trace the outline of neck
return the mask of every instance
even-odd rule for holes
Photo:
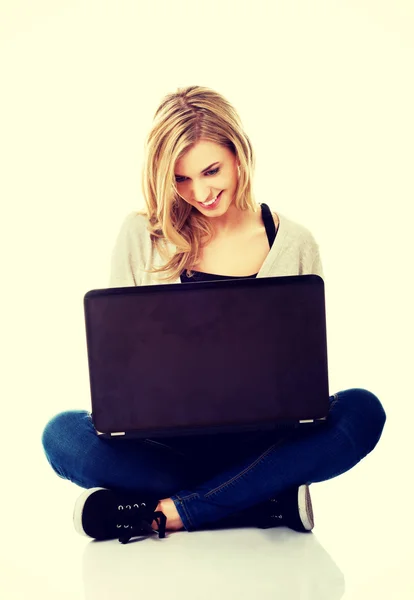
[[[220,237],[230,235],[252,227],[254,226],[261,217],[260,205],[256,204],[256,211],[249,209],[244,211],[237,209],[233,203],[224,215],[211,219],[211,224],[212,222],[215,237]]]

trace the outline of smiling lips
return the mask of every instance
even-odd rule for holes
[[[210,206],[216,202],[219,198],[222,192],[222,190],[215,198],[207,202],[201,203],[200,203],[201,205],[206,207]]]

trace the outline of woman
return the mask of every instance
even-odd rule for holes
[[[316,431],[264,432],[150,440],[102,440],[96,435],[89,411],[65,411],[53,417],[43,431],[42,442],[46,457],[57,474],[86,489],[75,504],[74,523],[78,532],[96,539],[118,539],[124,543],[133,537],[158,531],[159,537],[165,537],[165,531],[188,530],[249,525],[261,527],[284,525],[299,531],[311,531],[314,525],[309,485],[335,477],[350,469],[375,448],[387,418],[379,399],[367,390],[356,388],[339,392],[330,397],[330,408],[327,422]],[[147,210],[127,216],[120,230],[112,256],[110,287],[117,287],[236,278],[309,274],[323,275],[318,246],[310,232],[304,227],[256,202],[251,188],[256,156],[237,113],[224,97],[208,88],[192,86],[166,96],[156,112],[147,141],[142,176],[142,188]]]

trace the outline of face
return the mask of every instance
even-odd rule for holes
[[[223,215],[233,203],[238,182],[238,161],[229,149],[209,141],[201,140],[176,163],[174,170],[177,190],[180,196],[187,202],[198,209],[201,213],[207,216],[217,217]],[[218,199],[211,204],[208,203],[218,196]]]

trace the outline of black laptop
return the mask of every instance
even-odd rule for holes
[[[97,434],[105,438],[124,437],[147,438],[249,431],[266,431],[282,427],[310,427],[326,422],[329,406],[329,396],[324,283],[319,275],[297,275],[291,276],[153,285],[92,290],[85,294],[84,306],[91,395],[92,419]]]

